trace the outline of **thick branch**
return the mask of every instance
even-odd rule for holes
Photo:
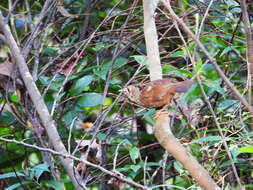
[[[220,189],[209,175],[205,168],[200,165],[197,160],[193,157],[187,152],[185,147],[177,141],[177,140],[173,135],[170,130],[170,127],[168,126],[169,120],[167,114],[162,113],[157,119],[156,122],[154,129],[154,134],[164,149],[172,154],[184,167],[185,168],[189,171],[194,178],[199,184],[199,185],[205,189],[210,190],[218,190]]]
[[[157,6],[158,1],[156,0],[143,0],[144,16],[144,32],[145,38],[148,63],[150,73],[150,77],[151,81],[154,80],[162,79],[162,70],[160,61],[160,57],[158,45],[158,39],[154,16],[155,10]]]
[[[167,114],[160,114],[155,123],[154,130],[155,135],[158,141],[163,147],[167,151],[172,154],[175,158],[183,164],[183,165],[191,174],[201,186],[209,190],[215,190],[219,188],[212,179],[207,172],[191,155],[187,153],[186,148],[181,145],[173,135],[170,131],[170,126],[168,126],[168,118]],[[156,6],[155,1],[143,0],[144,12],[144,31],[147,50],[148,61],[151,81],[162,78],[162,72],[159,53],[155,22],[153,17]],[[155,63],[155,66],[151,65]]]
[[[6,23],[1,11],[0,12],[0,27],[2,30],[5,36],[7,42],[9,46],[13,57],[19,69],[22,78],[28,91],[29,95],[33,102],[36,110],[37,111],[44,126],[46,130],[49,140],[52,144],[55,150],[64,154],[68,154],[65,147],[61,140],[57,130],[56,127],[55,123],[51,117],[48,110],[38,89],[30,73],[24,58],[20,51],[19,47],[18,47],[16,42],[14,39],[9,27]],[[81,187],[78,183],[74,174],[73,169],[73,160],[66,158],[60,157],[62,164],[64,167],[74,185],[76,190],[81,190],[82,188]]]

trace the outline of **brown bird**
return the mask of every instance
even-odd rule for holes
[[[156,108],[164,106],[163,110],[169,105],[175,93],[181,93],[185,92],[194,84],[194,80],[188,80],[180,82],[175,82],[171,79],[160,79],[162,80],[157,80],[144,84],[136,84],[128,86],[122,90],[123,94],[124,94],[132,101],[142,106],[152,108]]]

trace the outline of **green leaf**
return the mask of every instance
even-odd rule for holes
[[[123,143],[121,144],[129,145],[127,146],[132,146],[132,143],[127,139],[123,139],[123,142],[122,139],[119,141]]]
[[[253,131],[248,133],[244,135],[242,136],[245,136],[246,138],[250,138],[253,137]]]
[[[108,64],[104,64],[99,67],[95,69],[93,69],[94,74],[101,78],[101,79],[106,80],[106,76],[108,71],[109,71],[109,65]]]
[[[96,44],[96,46],[92,48],[94,51],[98,51],[105,48],[107,46],[104,44]]]
[[[236,47],[239,47],[237,46],[229,46],[227,47],[221,52],[220,57],[221,57],[226,54],[230,51],[233,50],[240,54],[240,53],[237,49],[236,51]]]
[[[14,122],[15,122],[16,119],[15,118],[11,112],[10,112],[4,111],[6,112],[2,112],[0,115],[0,120],[2,125],[10,125]]]
[[[77,104],[82,107],[89,107],[98,106],[96,105],[102,104],[102,95],[101,95],[97,93],[87,93],[85,94],[78,99]]]
[[[86,87],[92,82],[93,78],[93,76],[92,75],[88,75],[86,76],[85,76],[76,81],[74,85],[70,90],[70,95],[73,96],[78,94],[82,92],[84,89]]]
[[[168,65],[166,65],[162,67],[163,73],[164,74],[166,74],[170,72],[174,73],[174,75],[179,76],[193,77],[193,74],[190,72],[183,69],[177,69]]]
[[[233,164],[231,163],[237,164],[235,163],[239,163],[238,160],[234,160],[230,161],[232,160],[226,160],[228,161],[224,161],[219,167],[220,169],[229,167]]]
[[[15,93],[11,93],[10,95],[9,93],[9,97],[11,101],[15,103],[19,103],[20,101],[20,100]]]
[[[239,152],[239,148],[237,146],[233,146],[235,147],[232,147],[232,150],[230,147],[232,156],[234,159],[237,159],[237,157],[240,153]]]
[[[65,125],[70,126],[73,121],[76,116],[77,118],[77,111],[72,109],[69,110],[71,111],[69,111],[63,115],[64,116],[60,119],[64,122]]]
[[[230,108],[230,107],[235,105],[236,104],[237,105],[238,104],[238,100],[234,100],[230,99],[229,100],[225,100],[219,103],[217,109],[218,112],[222,112],[227,109]]]
[[[142,167],[139,165],[130,165],[130,169],[135,172],[136,172]]]
[[[184,93],[185,94],[181,97],[180,102],[183,106],[184,105],[188,102],[193,99],[195,99],[200,95],[200,91],[197,84],[193,84],[195,85],[192,85],[188,91]]]
[[[94,69],[93,70],[94,74],[95,74],[99,77],[104,80],[106,80],[106,76],[109,70],[110,66],[112,63],[112,61],[107,61],[107,62]],[[113,69],[117,69],[121,67],[127,63],[127,59],[122,57],[121,57],[117,59],[116,59],[113,65]]]
[[[54,56],[57,55],[58,49],[59,48],[46,47],[48,48],[45,48],[42,52],[42,54],[50,56]]]
[[[136,60],[135,61],[141,65],[147,65],[147,56],[139,55],[132,55],[134,56],[130,56],[132,57]]]
[[[143,163],[145,162],[140,162],[139,166],[140,165],[142,167],[146,166],[145,165],[149,167],[158,166],[162,165],[158,162],[151,162]]]
[[[56,190],[66,190],[66,189],[63,182],[58,180],[57,181],[55,180],[49,180],[51,181],[47,181],[47,183],[48,185]]]
[[[81,72],[87,64],[88,62],[88,61],[87,57],[82,58],[84,59],[79,60],[77,66],[75,67],[76,71],[76,73]]]
[[[103,18],[107,17],[106,16],[106,13],[103,11],[98,11],[98,15]]]
[[[122,67],[123,66],[127,63],[128,59],[127,59],[123,57],[118,57],[120,58],[116,59],[113,65],[113,69],[117,69]]]
[[[105,140],[107,135],[104,133],[98,133],[97,136],[98,139],[101,140]]]
[[[198,59],[196,66],[196,71],[194,72],[198,72],[202,70],[203,66],[202,60],[200,59]]]
[[[232,50],[232,46],[229,46],[227,47],[221,52],[220,57],[221,57],[225,54],[226,54],[230,51]]]
[[[0,174],[0,179],[9,178],[14,177],[17,178],[15,177],[26,176],[23,174],[18,172],[14,173],[16,172],[9,172],[11,173]]]
[[[36,166],[32,168],[30,173],[31,175],[32,176],[33,176],[38,180],[42,173],[46,171],[50,172],[49,171],[49,165],[47,163],[43,163],[43,164],[36,165]]]
[[[239,150],[240,153],[253,153],[253,146],[249,146],[241,148]]]
[[[130,157],[133,162],[136,163],[136,159],[139,157],[140,153],[139,148],[135,147],[134,147],[130,149],[129,154],[130,152]]]
[[[149,110],[144,112],[144,114],[142,118],[143,119],[147,122],[152,125],[154,125],[154,122],[153,117],[156,111],[155,109],[149,109]]]
[[[217,73],[212,64],[204,64],[203,67],[202,72],[203,70],[204,75],[207,79],[214,80],[218,80],[219,78],[219,77]]]
[[[22,183],[17,183],[12,185],[7,188],[4,189],[7,190],[13,190],[17,188],[22,185],[25,185],[33,182],[29,181],[22,181]]]
[[[184,169],[182,164],[178,161],[174,161],[173,166],[174,164],[174,167],[180,174],[184,172]]]
[[[46,76],[43,76],[43,75],[39,77],[39,81],[45,86],[49,85],[50,81],[50,78]]]
[[[185,57],[184,51],[180,50],[175,52],[169,55],[172,57]]]
[[[193,141],[188,144],[191,144],[196,143],[200,143],[214,141],[220,141],[223,139],[219,136],[207,136],[202,138],[201,138]]]
[[[225,96],[225,92],[223,88],[220,87],[221,80],[220,82],[220,80],[212,81],[208,80],[210,81],[204,82],[203,81],[203,85],[208,87],[210,89],[209,92],[211,94],[215,91],[216,91],[222,95]]]

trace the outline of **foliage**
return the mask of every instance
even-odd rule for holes
[[[123,173],[127,178],[141,184],[146,184],[155,189],[165,184],[168,188],[187,189],[196,189],[197,186],[182,165],[170,156],[166,157],[164,151],[157,143],[150,129],[153,122],[154,109],[143,109],[124,102],[124,98],[117,95],[127,82],[140,83],[147,79],[145,43],[143,36],[143,19],[141,1],[134,6],[133,1],[118,1],[64,0],[64,8],[77,18],[65,17],[60,13],[55,5],[50,6],[39,24],[38,20],[45,2],[41,0],[28,0],[29,7],[21,0],[10,14],[9,24],[12,32],[22,48],[24,48],[36,25],[40,31],[37,36],[27,59],[27,63],[39,89],[57,125],[59,133],[65,145],[73,152],[76,146],[75,140],[80,139],[91,140],[94,136],[101,145],[103,155],[92,161],[106,168]],[[193,40],[183,33],[187,44],[186,48],[174,27],[170,27],[173,23],[162,9],[158,9],[156,18],[164,77],[172,76],[180,80],[193,77],[197,74],[204,78],[203,87],[209,98],[226,139],[221,137],[207,105],[203,105],[193,118],[199,118],[196,125],[191,124],[187,118],[179,113],[174,119],[172,128],[176,138],[188,140],[184,143],[193,155],[208,169],[215,181],[229,189],[238,189],[230,163],[234,162],[242,184],[248,189],[252,188],[252,140],[253,134],[250,130],[250,115],[233,96],[202,52],[199,52]],[[245,60],[246,54],[245,34],[241,20],[241,9],[237,0],[214,1],[206,18],[200,37],[202,42],[221,67],[228,77],[238,88],[247,99],[246,87],[247,69]],[[0,141],[0,180],[6,180],[6,189],[18,189],[23,186],[32,189],[73,189],[68,178],[57,157],[38,150]],[[50,146],[38,116],[24,87],[16,85],[13,93],[0,86],[1,113],[0,118],[0,136],[11,138],[44,147]],[[196,33],[209,1],[178,1],[175,10],[192,29]],[[89,166],[85,183],[88,189],[112,189],[112,185],[107,184],[111,177]],[[196,83],[180,99],[180,106],[186,106],[202,96],[200,89]],[[11,60],[9,47],[1,41],[0,62]],[[0,1],[0,9],[6,17],[11,8],[7,1]],[[187,49],[191,52],[198,52],[196,68],[192,66]],[[227,142],[233,158],[229,159],[226,151],[222,144],[223,139]],[[249,10],[251,24],[253,16],[251,3]],[[126,183],[123,189],[136,189]],[[178,107],[173,105],[170,109],[174,110]],[[89,121],[93,125],[86,125]],[[80,153],[74,155],[79,157]]]

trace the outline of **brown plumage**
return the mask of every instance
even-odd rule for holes
[[[175,82],[171,79],[161,79],[144,84],[136,85],[131,85],[123,89],[123,93],[132,101],[143,106],[153,108],[161,107],[170,103],[175,93],[181,93],[185,92],[194,84],[194,80],[188,80],[180,82]]]

